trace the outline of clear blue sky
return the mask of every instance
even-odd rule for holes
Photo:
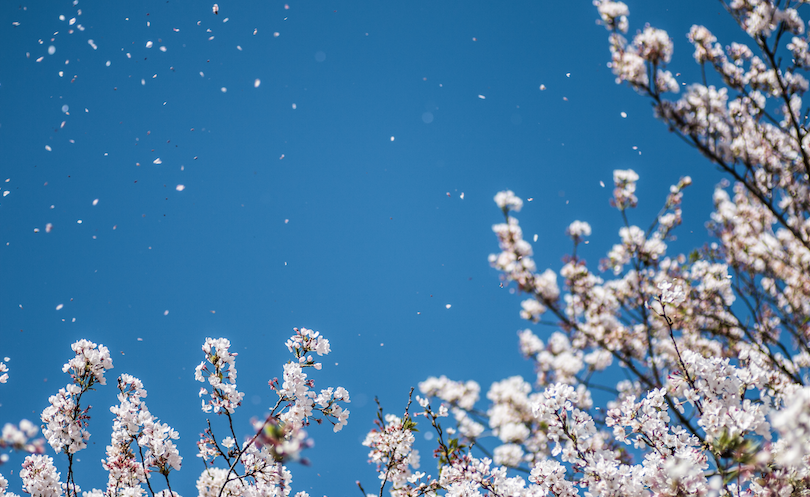
[[[90,448],[79,455],[77,482],[86,490],[105,487],[106,476],[99,463],[109,439],[117,375],[126,372],[143,379],[152,413],[179,431],[184,468],[172,481],[182,496],[197,495],[193,485],[202,468],[194,444],[205,425],[192,375],[205,337],[228,337],[239,354],[239,387],[248,395],[237,416],[240,433],[276,399],[266,385],[289,357],[283,343],[297,325],[319,330],[331,341],[333,352],[316,378],[316,387],[345,386],[352,395],[350,425],[336,436],[328,427],[312,427],[311,467],[292,466],[295,490],[317,495],[356,495],[355,479],[372,489],[378,480],[360,442],[373,424],[376,395],[389,412],[402,413],[410,387],[432,374],[479,381],[485,391],[492,382],[519,373],[532,380],[531,365],[520,360],[515,332],[527,326],[518,316],[520,298],[499,287],[498,275],[486,262],[498,244],[489,227],[502,219],[491,197],[507,187],[529,201],[519,217],[528,239],[537,232],[537,266],[558,269],[570,245],[563,230],[575,218],[592,223],[594,240],[582,253],[594,266],[614,242],[621,218],[608,207],[612,170],[631,167],[640,173],[638,223],[647,227],[671,184],[687,173],[696,180],[685,199],[685,225],[679,232],[682,251],[705,241],[711,191],[719,177],[714,168],[653,120],[648,102],[612,81],[606,35],[589,0],[570,2],[343,2],[219,1],[219,15],[213,15],[211,1],[60,1],[0,4],[0,188],[10,193],[0,199],[0,357],[10,356],[11,380],[0,388],[0,422],[37,421],[50,396],[69,380],[60,367],[71,357],[70,344],[83,337],[110,347],[114,362],[108,386],[91,394]],[[669,30],[676,44],[673,69],[694,80],[696,73],[685,34],[693,23],[703,23],[720,34],[730,25],[719,3],[697,0],[671,2],[631,1],[631,32],[648,22]],[[0,469],[17,492],[20,455]],[[424,471],[436,474],[428,443],[422,445]]]

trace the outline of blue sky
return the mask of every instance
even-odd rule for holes
[[[194,444],[205,423],[192,375],[205,337],[228,337],[238,353],[239,385],[247,398],[237,415],[237,432],[249,433],[248,418],[260,415],[275,399],[266,385],[289,357],[283,343],[296,326],[320,330],[334,349],[315,378],[317,388],[342,385],[352,394],[350,425],[339,434],[314,425],[310,467],[293,466],[294,488],[315,495],[352,495],[359,478],[369,490],[378,481],[360,442],[372,425],[377,395],[388,412],[402,413],[409,388],[430,375],[478,380],[485,391],[492,382],[518,373],[532,379],[531,365],[519,359],[516,331],[528,327],[518,316],[520,298],[502,287],[486,256],[498,250],[491,226],[502,219],[491,197],[508,187],[528,201],[519,218],[528,239],[535,233],[538,267],[558,269],[570,246],[563,229],[576,218],[593,225],[592,243],[580,253],[594,265],[615,241],[621,219],[608,205],[614,168],[637,170],[641,206],[630,220],[647,227],[671,184],[689,173],[696,183],[686,191],[685,220],[676,247],[685,250],[703,243],[717,171],[653,119],[649,103],[612,81],[606,33],[591,2],[287,2],[220,2],[217,16],[208,3],[175,1],[79,1],[0,4],[0,189],[10,192],[0,199],[0,356],[10,356],[11,379],[0,387],[0,423],[38,418],[49,397],[69,380],[60,367],[71,357],[70,344],[83,337],[105,345],[114,353],[109,385],[91,394],[91,446],[80,454],[77,481],[85,490],[104,487],[107,478],[99,463],[109,439],[115,378],[125,371],[144,380],[151,412],[179,431],[184,467],[172,480],[180,495],[192,495],[201,467]],[[631,32],[648,23],[669,30],[676,44],[673,68],[689,83],[697,76],[685,34],[693,23],[703,23],[722,36],[730,27],[719,2],[631,2]],[[18,492],[19,455],[0,469]],[[422,468],[436,473],[425,443]]]

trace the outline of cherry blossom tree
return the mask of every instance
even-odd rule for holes
[[[674,48],[668,32],[647,25],[628,42],[629,7],[620,1],[596,0],[594,4],[609,35],[610,66],[619,84],[626,84],[653,102],[657,119],[730,176],[716,188],[709,230],[715,241],[689,254],[669,254],[667,244],[682,221],[681,199],[692,179],[685,177],[672,186],[660,212],[646,229],[635,224],[637,174],[631,170],[615,170],[612,204],[623,221],[618,241],[595,269],[577,255],[577,247],[592,232],[589,224],[575,220],[567,230],[574,247],[560,271],[538,270],[515,214],[524,204],[511,190],[494,196],[505,220],[494,226],[502,252],[490,256],[490,263],[525,296],[519,315],[532,323],[552,326],[552,333],[540,336],[529,329],[519,332],[520,350],[534,364],[537,375],[533,384],[517,376],[493,384],[487,393],[488,408],[478,408],[481,388],[476,382],[431,378],[419,385],[421,412],[381,418],[365,442],[381,476],[380,496],[388,483],[393,496],[439,495],[668,496],[763,496],[810,495],[810,251],[810,165],[808,113],[801,100],[809,85],[802,73],[810,66],[805,25],[798,10],[805,1],[720,0],[746,37],[723,47],[705,26],[693,26],[688,34],[703,80],[683,86],[668,68]],[[439,470],[434,478],[419,472],[409,433],[423,415],[438,433]],[[615,384],[602,384],[598,373],[619,366],[623,378]],[[495,450],[477,449],[485,436],[497,438]],[[452,414],[454,427],[443,429],[437,420]],[[607,402],[597,406],[594,391]]]
[[[608,31],[612,70],[617,80],[653,102],[656,117],[729,176],[714,191],[714,211],[708,224],[713,242],[688,254],[670,254],[668,245],[682,221],[681,198],[692,180],[685,176],[672,185],[658,215],[642,227],[634,214],[639,176],[632,170],[615,170],[612,203],[623,223],[616,242],[596,268],[588,265],[576,250],[591,234],[590,224],[574,220],[566,231],[574,247],[560,270],[539,269],[516,217],[524,202],[511,190],[494,196],[504,220],[493,227],[501,249],[488,260],[524,297],[519,316],[551,332],[519,331],[520,352],[535,366],[536,378],[508,377],[489,386],[484,407],[476,381],[433,377],[421,382],[401,415],[382,412],[364,441],[379,479],[366,495],[419,496],[810,496],[810,184],[808,112],[801,104],[809,83],[802,74],[810,64],[805,24],[798,10],[805,1],[720,0],[744,33],[741,41],[722,46],[706,27],[694,25],[687,35],[703,78],[686,86],[669,70],[674,46],[668,33],[647,25],[628,41],[629,9],[623,2],[595,0],[599,21]],[[203,412],[219,416],[227,435],[219,437],[210,421],[197,445],[205,467],[196,484],[200,497],[287,495],[292,493],[292,476],[285,463],[299,460],[310,444],[305,431],[312,420],[329,422],[337,432],[347,423],[349,394],[341,387],[316,390],[305,368],[322,369],[314,357],[330,353],[330,343],[317,332],[301,328],[285,343],[295,359],[283,366],[282,378],[269,381],[279,399],[263,420],[254,420],[252,435],[239,443],[232,416],[245,395],[236,388],[236,355],[227,339],[207,339],[201,348],[206,358],[196,369]],[[75,356],[62,368],[72,380],[53,396],[41,416],[43,434],[53,451],[66,453],[69,464],[64,482],[31,422],[5,425],[0,445],[29,453],[20,472],[24,491],[35,496],[79,496],[73,473],[73,456],[87,445],[89,415],[84,398],[97,385],[104,385],[112,362],[107,348],[82,339],[73,345]],[[85,497],[145,495],[173,497],[169,476],[183,461],[173,441],[179,435],[147,410],[145,385],[132,375],[121,374],[113,431],[103,466],[110,473],[106,489],[82,493]],[[435,465],[424,462],[415,446],[417,429],[436,431]],[[601,371],[621,372],[621,380],[607,384]],[[8,380],[7,366],[0,362],[0,384]],[[0,476],[0,497],[6,494],[7,480]],[[157,490],[157,474],[167,488]]]

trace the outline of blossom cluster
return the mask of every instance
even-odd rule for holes
[[[391,481],[395,489],[405,487],[410,483],[414,483],[425,474],[421,473],[412,473],[411,469],[418,469],[420,465],[419,452],[413,446],[415,439],[413,432],[414,423],[407,417],[403,419],[392,414],[386,414],[383,422],[377,421],[378,427],[369,432],[362,444],[370,448],[369,457],[369,462],[377,465],[381,481]],[[391,495],[397,495],[393,491]]]
[[[280,386],[277,378],[268,382],[279,398],[264,420],[252,420],[254,435],[239,444],[232,435],[218,441],[212,428],[205,429],[197,443],[200,457],[207,466],[196,482],[200,497],[239,496],[289,496],[292,490],[292,475],[285,463],[293,461],[303,461],[302,452],[313,445],[304,429],[312,418],[320,423],[325,420],[332,422],[335,433],[347,424],[349,411],[337,402],[350,402],[348,391],[342,387],[323,389],[318,395],[312,388],[315,384],[302,370],[309,367],[321,370],[321,364],[314,361],[310,351],[322,356],[330,352],[330,342],[318,332],[304,328],[295,328],[295,333],[285,344],[297,359],[283,365],[283,380]],[[230,433],[234,434],[232,413],[239,406],[244,395],[236,390],[236,353],[229,352],[230,342],[225,338],[215,339],[207,338],[203,346],[208,363],[203,362],[197,368],[195,376],[198,381],[205,381],[205,374],[212,388],[211,401],[201,407],[206,413],[212,410],[226,416],[230,425]],[[215,466],[216,462],[221,459],[228,469]],[[308,497],[306,492],[298,492],[295,497]],[[209,392],[201,389],[201,396]]]
[[[22,419],[18,425],[10,423],[5,424],[0,435],[0,448],[10,448],[14,450],[36,454],[44,453],[44,439],[40,438],[34,438],[39,431],[39,428],[27,419]],[[5,463],[9,456],[4,454],[0,459],[0,464]]]
[[[612,69],[618,83],[626,82],[638,91],[656,94],[668,92],[679,93],[679,85],[672,73],[664,68],[671,60],[673,52],[673,43],[665,31],[648,26],[642,31],[638,31],[631,44],[622,34],[627,32],[629,25],[628,20],[629,10],[626,4],[609,0],[594,0],[594,4],[598,9],[602,24],[611,31],[610,44],[612,59],[608,66]]]
[[[224,338],[216,339],[207,338],[202,348],[208,362],[203,361],[195,369],[195,379],[200,382],[208,381],[211,388],[209,401],[202,400],[202,407],[205,412],[213,412],[221,414],[225,412],[233,413],[243,400],[244,394],[236,389],[237,371],[235,361],[237,353],[229,353],[230,341]],[[209,391],[201,387],[198,396],[208,395]]]
[[[424,416],[437,432],[439,445],[434,454],[440,461],[438,478],[421,471],[413,471],[420,467],[419,451],[413,448],[416,423],[407,410],[402,418],[392,414],[381,415],[376,422],[377,427],[369,432],[363,444],[370,448],[369,461],[377,466],[382,492],[387,482],[391,483],[390,495],[396,497],[436,496],[440,490],[448,496],[504,495],[520,497],[539,496],[538,487],[530,488],[522,478],[509,475],[507,466],[494,464],[490,457],[477,458],[466,450],[468,446],[461,444],[457,438],[445,439],[445,434],[452,435],[454,430],[443,431],[438,419],[448,416],[448,410],[444,405],[434,412],[430,406],[429,399],[417,396],[417,401],[424,410],[412,417]],[[450,382],[439,380],[452,390],[458,387]],[[435,379],[429,379],[428,383],[433,383]]]
[[[9,371],[8,367],[5,362],[0,362],[0,383],[6,383],[9,377],[8,372]],[[7,363],[9,359],[10,358],[4,358]]]
[[[315,352],[320,356],[327,355],[330,351],[330,344],[328,340],[321,336],[319,332],[305,328],[294,328],[295,333],[285,344],[290,352],[294,353],[300,364],[305,362],[312,365],[318,369],[322,368],[319,364],[315,364],[311,356],[306,356],[310,352]]]
[[[48,442],[54,450],[72,454],[86,447],[86,443],[90,436],[86,429],[87,411],[80,408],[81,396],[96,384],[106,385],[105,371],[113,367],[109,351],[106,347],[83,339],[78,341],[71,346],[76,355],[62,367],[63,372],[70,372],[72,381],[49,398],[49,406],[42,411],[41,419],[45,426],[42,431]]]
[[[102,462],[103,468],[109,472],[107,495],[117,495],[121,494],[142,496],[146,493],[141,484],[146,483],[152,470],[167,476],[170,470],[180,470],[182,459],[173,441],[179,439],[179,434],[167,425],[161,423],[152,416],[143,400],[147,393],[139,379],[124,373],[118,380],[119,395],[118,393],[119,406],[113,406],[109,409],[115,416],[110,444],[106,449],[107,456]],[[141,454],[141,449],[145,449],[140,462],[133,447],[133,441]]]
[[[314,383],[303,370],[308,366],[320,371],[322,364],[315,361],[310,352],[315,352],[320,356],[327,355],[330,351],[329,341],[321,336],[319,332],[303,328],[294,328],[295,334],[286,343],[288,350],[294,354],[298,361],[284,364],[281,385],[276,382],[271,382],[272,387],[279,397],[279,401],[290,408],[279,417],[282,422],[298,429],[309,424],[309,419],[319,412],[326,419],[333,424],[334,432],[340,431],[348,422],[349,411],[337,402],[350,402],[348,391],[342,387],[322,389],[319,393],[313,390]]]
[[[33,496],[52,497],[61,497],[64,492],[64,486],[61,482],[60,478],[61,474],[55,468],[52,457],[43,455],[30,455],[25,458],[20,473],[20,477],[23,482],[23,490],[27,493]]]

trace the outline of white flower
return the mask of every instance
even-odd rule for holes
[[[475,403],[478,401],[480,393],[480,387],[475,381],[469,381],[465,383],[452,381],[445,376],[438,377],[440,378],[432,377],[418,384],[419,389],[424,395],[436,397],[448,403],[457,405],[464,409],[472,409]]]
[[[629,10],[626,4],[622,2],[611,1],[607,0],[594,0],[594,5],[597,6],[603,24],[610,30],[617,30],[621,32],[626,33],[628,29],[628,23],[627,16],[629,16]]]
[[[497,193],[494,199],[499,208],[505,211],[511,210],[517,212],[518,212],[522,209],[523,203],[522,199],[516,196],[513,191],[510,190],[506,191],[502,191]]]
[[[673,50],[673,44],[666,31],[648,26],[634,38],[634,45],[642,58],[654,64],[666,64],[670,62]]]
[[[348,419],[350,412],[344,409],[338,405],[333,406],[331,414],[336,417],[336,422],[333,428],[333,431],[336,432],[340,431],[343,427],[347,425]]]
[[[523,461],[524,452],[519,444],[506,444],[496,447],[493,453],[493,461],[497,464],[513,467],[518,467]]]
[[[677,306],[683,303],[686,299],[686,294],[682,284],[676,284],[673,288],[673,284],[669,281],[662,281],[657,286],[661,293],[661,302],[667,304],[672,304]]]
[[[520,313],[521,318],[531,321],[535,322],[539,321],[541,315],[546,312],[547,308],[536,300],[534,299],[526,299],[521,304],[522,309]]]
[[[591,235],[591,226],[587,222],[577,221],[572,222],[566,230],[566,233],[575,240],[579,240],[584,237]]]

